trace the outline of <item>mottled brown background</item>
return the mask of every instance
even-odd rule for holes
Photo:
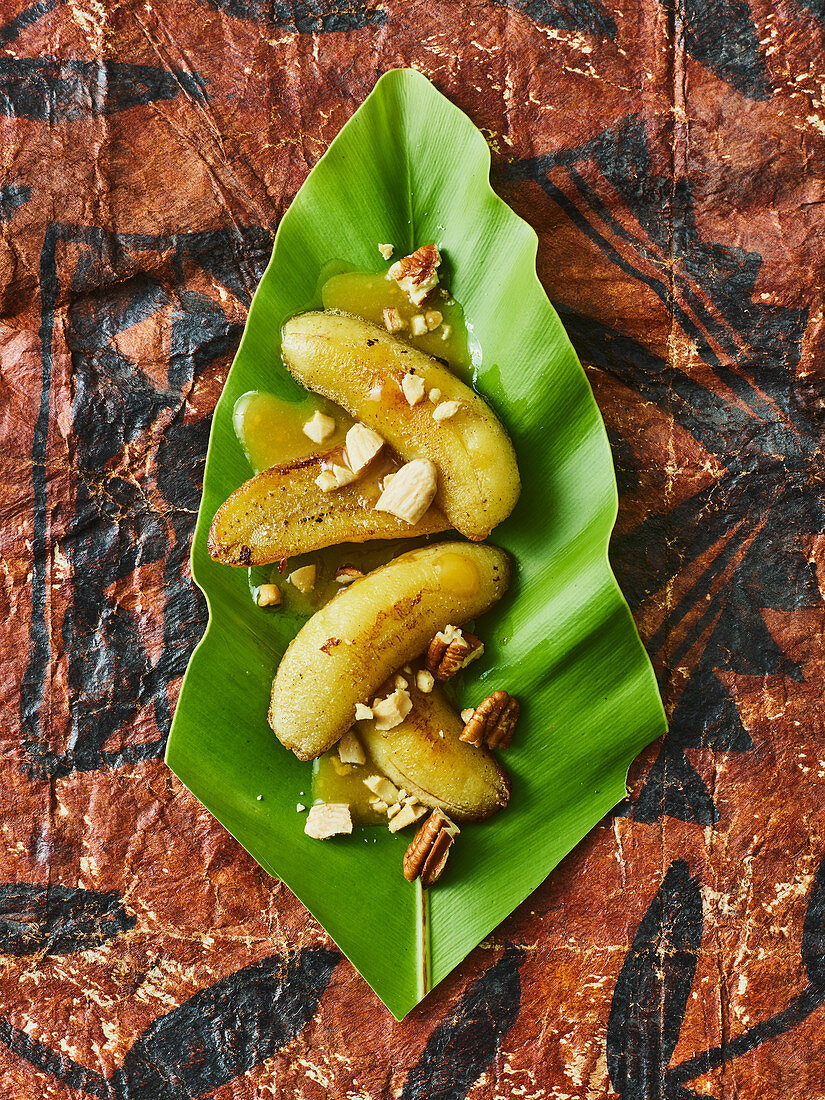
[[[90,1095],[142,1098],[466,1098],[813,1100],[825,1097],[825,954],[823,666],[825,555],[823,484],[823,225],[825,221],[825,10],[821,0],[540,0],[352,4],[263,0],[1,0],[0,5],[0,485],[3,641],[0,922],[0,1094],[12,1100]],[[622,500],[612,559],[656,668],[672,719],[671,734],[632,767],[629,800],[592,832],[529,900],[402,1024],[395,1021],[285,888],[268,878],[166,770],[161,756],[184,665],[205,621],[186,566],[210,417],[280,217],[314,163],[384,70],[416,66],[481,127],[492,148],[496,188],[539,232],[539,273],[585,361],[613,443]],[[680,1076],[667,1070],[699,1056]]]

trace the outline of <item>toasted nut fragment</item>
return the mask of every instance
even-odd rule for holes
[[[428,244],[396,262],[388,271],[387,277],[396,281],[401,289],[407,294],[413,304],[420,305],[438,282],[437,269],[442,259],[435,244]]]
[[[386,802],[377,797],[369,800],[370,807],[379,813],[386,813],[388,810],[388,806]]]
[[[450,419],[461,409],[462,403],[455,400],[450,400],[438,403],[432,413],[433,419],[439,422]]]
[[[380,482],[380,486],[382,493],[387,489],[394,475],[392,472],[385,475],[383,479]]]
[[[416,674],[416,686],[422,693],[427,694],[432,692],[435,682],[432,673],[425,669],[421,669]]]
[[[451,336],[452,332],[452,325],[444,324],[442,331],[441,338],[446,341]]]
[[[312,418],[303,425],[303,433],[318,444],[326,439],[334,433],[336,425],[334,419],[316,410]]]
[[[414,406],[423,400],[425,388],[423,379],[419,376],[414,374],[405,374],[400,385],[407,401],[410,406]]]
[[[339,487],[336,479],[331,470],[322,470],[322,472],[314,479],[316,483],[323,492],[330,492]]]
[[[281,604],[281,592],[277,585],[269,583],[270,584],[263,584],[259,587],[257,600],[258,605],[262,607],[275,606]]]
[[[336,583],[343,586],[351,584],[356,580],[361,578],[365,575],[355,567],[347,566],[337,568],[334,575],[334,579]]]
[[[352,833],[352,820],[349,805],[340,803],[320,803],[311,808],[306,820],[304,832],[309,836],[315,839],[325,839],[335,835]]]
[[[421,827],[406,851],[403,862],[403,875],[410,883],[420,876],[423,888],[428,888],[440,879],[446,865],[449,849],[455,836],[459,835],[459,830],[441,810],[435,808]]]
[[[440,400],[442,392],[439,388],[435,387],[429,391],[428,395],[428,399],[432,402],[437,404]]]
[[[350,765],[363,765],[366,761],[366,757],[362,746],[354,732],[350,730],[341,738],[338,744],[338,757],[342,763]]]
[[[331,759],[332,766],[335,772],[340,776],[344,776],[351,773],[351,767],[346,763],[340,760],[340,758],[333,756]]]
[[[426,807],[414,802],[408,802],[400,807],[390,820],[389,825],[389,831],[395,833],[407,827],[423,816],[426,811]]]
[[[508,748],[511,744],[520,709],[518,701],[504,690],[498,690],[480,704],[466,722],[460,740],[478,747],[485,743],[492,748]]]
[[[444,682],[484,653],[484,645],[476,636],[448,624],[445,630],[436,634],[429,646],[426,657],[426,667],[438,681]]]
[[[420,336],[425,334],[428,330],[424,316],[420,314],[416,314],[411,319],[410,324],[411,334],[414,336]]]
[[[427,331],[434,331],[442,323],[443,317],[440,311],[436,310],[427,310],[424,315],[424,319]]]
[[[377,246],[380,253],[385,260],[389,260],[393,254],[394,249],[392,244],[384,243]]]
[[[384,801],[388,806],[397,804],[400,801],[398,788],[387,778],[379,775],[373,775],[364,779],[364,783],[373,793],[378,798]]]
[[[287,581],[302,593],[306,594],[314,588],[316,578],[317,568],[315,564],[311,564],[298,568],[288,575]]]
[[[296,808],[296,812],[300,813],[305,811],[306,809],[305,805],[301,803],[297,803]]]
[[[402,331],[407,326],[399,311],[394,307],[388,307],[383,310],[383,319],[384,325],[387,331],[392,334]]]
[[[357,473],[346,467],[337,464],[333,464],[332,469],[332,473],[335,479],[337,487],[342,487],[357,480]]]
[[[415,459],[399,469],[393,476],[391,483],[384,489],[375,506],[376,510],[388,512],[412,525],[418,522],[427,510],[435,495],[437,487],[437,476],[435,464],[430,459]]]
[[[370,720],[373,716],[372,708],[360,702],[355,705],[355,719],[359,721],[362,720]]]
[[[475,712],[474,708],[470,707],[462,710],[460,715],[462,722],[466,725]]]
[[[348,431],[346,437],[346,455],[350,468],[355,474],[359,474],[372,460],[384,446],[384,441],[380,434],[360,423],[356,423]]]
[[[392,729],[403,721],[412,708],[412,702],[406,687],[398,687],[393,693],[383,699],[377,700],[373,703],[372,708],[376,729],[385,731]]]

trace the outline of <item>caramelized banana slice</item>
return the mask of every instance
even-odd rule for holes
[[[216,560],[235,567],[266,564],[340,543],[422,536],[448,529],[449,523],[441,511],[433,505],[412,525],[386,512],[376,510],[375,505],[381,494],[380,479],[399,466],[382,457],[375,461],[365,476],[325,492],[316,480],[324,473],[343,466],[343,449],[337,448],[322,454],[316,454],[271,468],[251,478],[238,488],[218,510],[211,525],[208,542],[209,553]]]
[[[282,356],[289,371],[308,388],[333,400],[365,424],[379,432],[407,460],[430,459],[438,469],[437,503],[457,530],[474,541],[481,541],[513,510],[521,489],[514,449],[504,429],[486,403],[439,362],[406,345],[369,322],[343,314],[312,312],[294,317],[283,326]],[[437,401],[412,394],[413,379],[421,379],[427,395],[440,390]]]
[[[352,583],[314,614],[292,641],[276,673],[272,688],[268,721],[279,740],[302,760],[314,759],[332,745],[354,724],[356,704],[371,703],[377,690],[392,672],[423,652],[434,635],[448,624],[458,625],[483,613],[501,597],[509,585],[511,570],[509,555],[493,546],[446,542],[408,552]]]
[[[427,695],[411,687],[413,706],[406,718],[391,730],[380,731],[373,720],[364,720],[357,723],[359,735],[377,768],[395,784],[417,798],[425,806],[442,809],[453,819],[463,821],[485,818],[504,806],[509,799],[510,785],[505,771],[487,750],[480,750],[459,740],[464,724],[438,687]]]

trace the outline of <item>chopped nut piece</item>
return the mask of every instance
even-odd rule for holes
[[[404,395],[409,405],[414,406],[423,400],[425,387],[423,380],[420,376],[413,374],[405,374],[401,383],[401,387]]]
[[[442,322],[443,316],[439,310],[427,310],[424,315],[424,319],[427,331],[435,331]]]
[[[332,467],[332,474],[335,479],[337,487],[342,487],[357,480],[357,473],[350,469],[340,465],[334,464]]]
[[[324,492],[330,492],[339,487],[337,480],[331,470],[323,470],[314,480],[319,487]]]
[[[483,643],[473,634],[462,632],[459,628],[449,625],[435,636],[429,646],[426,657],[426,667],[440,682],[444,682],[474,660],[481,656],[484,650]]]
[[[392,817],[389,824],[389,830],[394,833],[404,829],[424,815],[426,808],[418,803],[406,803]]]
[[[334,419],[316,410],[312,418],[303,425],[303,433],[318,444],[330,436],[335,432],[336,425]]]
[[[392,244],[385,243],[377,245],[380,253],[385,260],[388,260],[392,257],[394,249]]]
[[[412,675],[413,671],[411,665],[407,664],[402,666],[402,672],[407,675]]]
[[[366,761],[366,757],[362,746],[354,732],[350,730],[342,736],[338,744],[338,757],[342,763],[350,765],[363,765]]]
[[[428,394],[428,398],[431,402],[435,403],[439,402],[442,395],[442,392],[439,388],[435,387],[430,390]]]
[[[395,473],[389,486],[384,489],[375,506],[376,510],[386,511],[413,525],[418,522],[427,510],[435,495],[437,486],[437,476],[435,464],[430,459],[414,459]]]
[[[449,849],[459,830],[441,810],[435,808],[414,837],[405,854],[403,862],[403,873],[405,878],[411,882],[420,877],[423,888],[428,888],[436,883],[441,876],[446,865]]]
[[[341,803],[322,803],[312,806],[306,820],[304,832],[309,836],[315,839],[325,839],[338,834],[350,834],[352,830],[352,820],[349,805]]]
[[[381,480],[380,485],[382,493],[386,490],[395,474],[391,472],[385,475],[383,479]]]
[[[433,419],[439,422],[452,418],[462,408],[462,402],[454,400],[448,400],[443,402],[438,403],[432,413]]]
[[[396,674],[393,681],[395,689],[406,689],[408,686],[408,681],[401,674]]]
[[[317,568],[315,564],[311,564],[299,568],[295,570],[288,576],[287,580],[302,593],[306,594],[314,588],[316,578]]]
[[[383,800],[379,798],[374,798],[369,800],[370,807],[379,813],[386,813],[388,810],[388,804]]]
[[[362,703],[356,703],[355,710],[355,719],[359,721],[371,719],[373,718],[373,712],[370,707]]]
[[[383,319],[384,325],[387,331],[392,334],[402,331],[406,327],[406,323],[398,310],[394,307],[388,307],[383,310]]]
[[[421,247],[411,254],[397,261],[388,271],[387,277],[396,281],[401,289],[407,294],[413,304],[420,305],[438,282],[437,268],[442,260],[436,245],[430,244]]]
[[[480,704],[466,722],[460,740],[478,747],[485,743],[491,747],[505,749],[510,746],[520,711],[519,702],[504,690],[498,690]]]
[[[276,584],[269,583],[260,585],[258,592],[257,601],[259,606],[263,607],[280,605],[282,599],[280,590]]]
[[[368,788],[375,795],[389,805],[394,805],[399,802],[398,794],[398,790],[392,782],[385,777],[377,775],[373,775],[362,780]]]
[[[420,314],[416,314],[411,318],[410,325],[411,334],[414,336],[420,336],[425,334],[428,330],[424,316]]]
[[[448,324],[444,324],[441,335],[442,340],[448,340],[452,333],[452,326]]]
[[[432,692],[435,682],[432,673],[425,669],[417,671],[416,678],[416,685],[422,693],[427,694]]]
[[[359,474],[381,450],[384,445],[384,441],[380,434],[360,423],[356,423],[348,431],[346,437],[346,452],[347,460],[351,469],[355,474]]]
[[[394,692],[385,698],[373,702],[372,708],[375,721],[375,728],[379,730],[389,730],[400,724],[412,708],[412,702],[408,692],[405,688],[397,688]]]
[[[474,708],[470,707],[462,710],[460,715],[462,722],[466,725],[475,712]]]
[[[351,767],[337,757],[332,756],[331,761],[333,768],[338,775],[343,776],[350,774],[351,770]]]
[[[301,803],[297,803],[296,808],[296,812],[300,813],[305,811],[306,809],[305,805]]]
[[[344,586],[351,584],[356,580],[361,578],[365,575],[355,567],[347,566],[337,568],[333,578],[337,584]]]

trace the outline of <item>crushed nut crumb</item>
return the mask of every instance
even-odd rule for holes
[[[384,445],[384,441],[380,434],[361,423],[356,423],[348,431],[346,437],[346,456],[350,467],[354,474],[359,474],[381,450]]]
[[[427,510],[436,494],[437,484],[437,474],[435,465],[430,459],[414,459],[395,473],[390,484],[384,489],[375,506],[376,510],[388,512],[412,525],[418,522]]]
[[[377,246],[380,253],[385,260],[388,260],[393,256],[394,248],[392,244],[384,243]]]
[[[296,812],[300,813],[305,811],[306,809],[305,805],[299,802],[296,806]]]
[[[310,564],[299,568],[293,571],[287,578],[288,582],[294,586],[301,593],[306,594],[314,588],[316,579],[317,569],[316,564]]]
[[[338,756],[342,763],[352,765],[363,765],[366,761],[364,750],[360,742],[354,732],[350,730],[342,736],[338,744]]]
[[[420,314],[415,314],[410,321],[410,328],[412,336],[420,336],[426,334],[428,330],[424,316]]]
[[[414,406],[423,400],[425,390],[424,381],[420,376],[413,374],[405,374],[401,382],[401,388],[407,401],[410,406]]]
[[[439,422],[450,419],[461,409],[462,403],[455,400],[449,400],[438,403],[432,413],[433,419]]]
[[[282,599],[280,590],[276,584],[268,583],[260,586],[258,591],[257,602],[260,607],[276,606],[280,604]]]
[[[376,775],[372,775],[365,778],[363,782],[371,792],[388,805],[396,805],[399,801],[399,794],[398,790],[390,780],[383,776]]]
[[[475,709],[471,707],[461,710],[461,716],[462,722],[466,725],[475,712]]]
[[[427,331],[430,332],[435,330],[442,324],[443,316],[439,310],[427,310],[424,315],[424,319]]]
[[[385,698],[374,700],[372,708],[376,729],[386,731],[394,728],[404,720],[412,708],[412,703],[409,693],[406,688],[398,688]]]
[[[388,307],[383,310],[383,319],[384,325],[387,331],[392,334],[402,331],[406,327],[406,323],[398,310],[394,307]]]
[[[452,326],[448,324],[444,324],[441,335],[442,340],[448,340],[452,333]]]
[[[335,432],[336,425],[334,419],[316,410],[312,418],[303,425],[303,433],[315,442],[320,443]]]
[[[425,669],[421,669],[416,674],[416,686],[422,693],[427,694],[431,693],[433,689],[435,681],[432,673]]]
[[[355,720],[358,721],[372,719],[374,717],[372,708],[365,704],[358,702],[355,707]]]
[[[347,566],[337,568],[334,575],[334,581],[338,584],[344,586],[351,584],[356,580],[361,578],[365,575],[355,567]]]
[[[304,832],[309,836],[315,839],[326,839],[332,836],[342,834],[350,834],[352,830],[352,820],[349,805],[341,803],[320,803],[311,808],[306,820]]]
[[[440,401],[442,394],[441,389],[435,387],[430,390],[428,394],[428,398],[431,402],[436,403]]]
[[[396,262],[388,271],[387,277],[394,280],[408,296],[414,305],[419,306],[438,283],[437,269],[442,259],[435,244],[428,244]]]

